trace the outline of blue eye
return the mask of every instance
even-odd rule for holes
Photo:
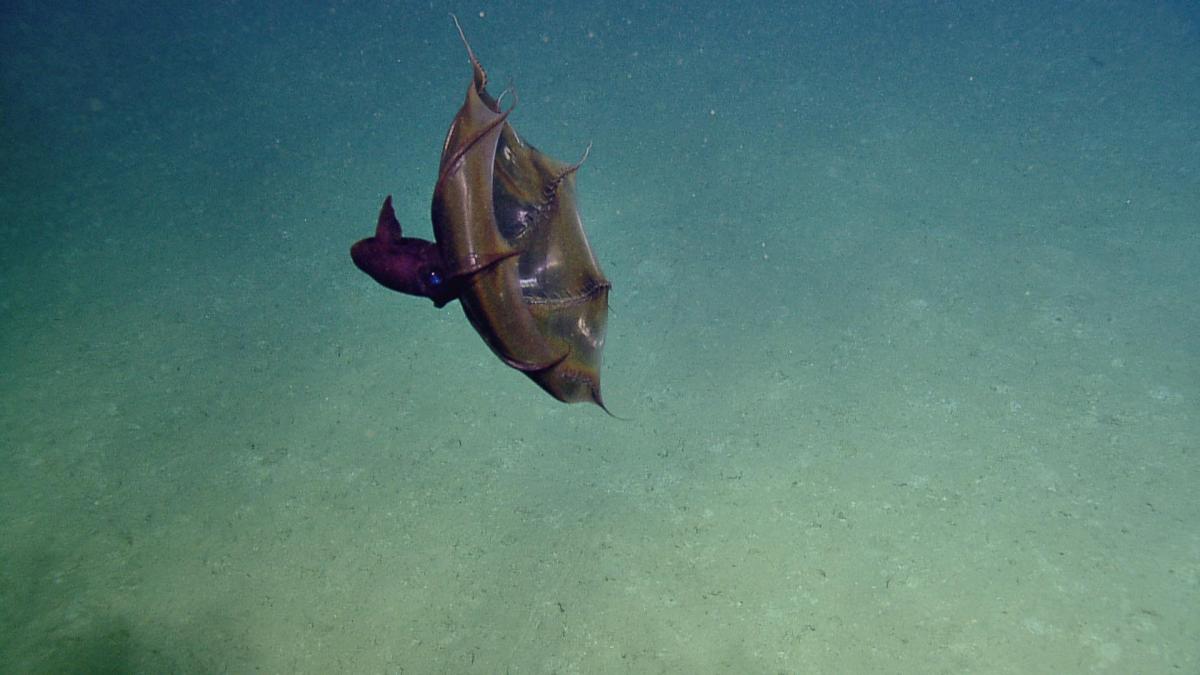
[[[432,286],[439,286],[442,284],[443,280],[441,276],[438,272],[434,271],[429,271],[427,275],[427,282]]]

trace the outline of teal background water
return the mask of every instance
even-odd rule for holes
[[[1015,3],[565,3],[5,3],[0,20],[0,665],[2,672],[921,673],[1197,672],[1200,658],[1200,13],[1193,2]],[[551,155],[570,160],[594,143],[578,182],[585,226],[613,287],[603,391],[619,422],[590,406],[562,406],[494,358],[458,310],[387,292],[351,266],[348,245],[371,232],[381,198],[391,192],[408,233],[429,237],[428,207],[443,136],[467,88],[471,70],[447,12],[455,11],[494,82],[519,92],[513,125]]]

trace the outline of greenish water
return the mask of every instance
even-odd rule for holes
[[[467,7],[389,4],[146,5],[14,4],[0,18],[0,672],[939,673],[1195,672],[1200,666],[1200,234],[1200,15],[1188,2],[987,6],[965,3],[734,7],[706,2],[675,10],[601,3]],[[604,398],[623,423],[590,406],[563,406],[497,361],[453,304],[443,309],[381,289],[350,264],[348,245],[371,232],[382,196],[391,192],[406,232],[429,237],[428,207],[442,141],[471,76],[448,11],[455,9],[494,83],[513,83],[520,98],[511,120],[524,137],[556,157],[572,159],[594,143],[577,181],[587,232],[612,284]]]

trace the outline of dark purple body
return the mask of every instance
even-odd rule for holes
[[[440,308],[458,296],[453,282],[444,272],[442,259],[437,245],[433,242],[417,238],[403,237],[401,228],[395,215],[389,195],[380,210],[375,236],[358,241],[351,247],[351,256],[356,266],[386,288],[403,293],[430,298]]]

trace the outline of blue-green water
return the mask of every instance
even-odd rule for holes
[[[124,3],[7,3],[0,13],[0,672],[833,673],[1187,673],[1200,671],[1200,63],[1200,12],[1189,1],[1101,3],[688,3],[679,9],[611,3],[200,3],[187,7]],[[513,126],[546,152],[569,161],[594,144],[577,182],[587,231],[612,286],[604,397],[624,423],[591,406],[558,404],[494,357],[457,309],[385,291],[351,265],[348,245],[371,232],[382,197],[391,192],[408,233],[430,237],[429,204],[443,138],[471,77],[449,10],[455,11],[496,86],[517,89]]]

